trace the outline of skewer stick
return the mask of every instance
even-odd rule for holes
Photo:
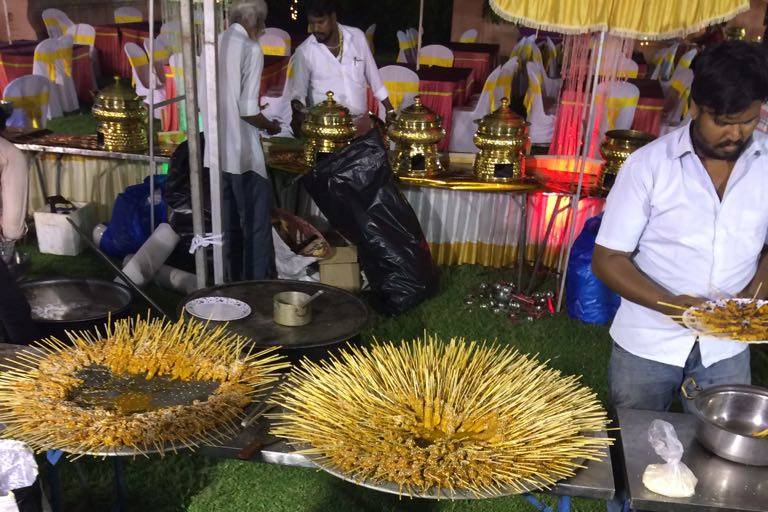
[[[763,283],[761,282],[760,282],[752,298],[752,301],[755,301],[760,292]]]
[[[687,311],[689,308],[684,307],[677,305],[661,301],[658,301],[657,304],[660,305],[684,311]]]

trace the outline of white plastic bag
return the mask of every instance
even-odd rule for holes
[[[297,280],[304,281],[318,281],[307,274],[307,267],[319,259],[315,257],[304,256],[293,253],[289,246],[282,239],[275,228],[272,228],[274,253],[275,253],[275,261],[279,279]]]
[[[5,496],[12,490],[30,486],[35,482],[38,474],[38,468],[33,453],[29,447],[22,442],[13,440],[0,440],[0,496]]]
[[[683,447],[677,436],[674,428],[670,423],[660,420],[654,420],[650,426],[648,436],[651,445],[659,456],[667,462],[663,464],[652,464],[647,467],[643,475],[642,481],[646,488],[660,495],[676,498],[682,498],[689,497],[694,495],[697,479],[691,470],[681,461],[683,453]]]

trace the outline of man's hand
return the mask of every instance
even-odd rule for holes
[[[266,128],[267,133],[270,135],[275,135],[281,132],[282,128],[279,122],[275,120],[271,120]]]

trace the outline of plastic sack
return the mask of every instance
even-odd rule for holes
[[[99,246],[107,255],[121,259],[132,253],[136,253],[147,240],[155,229],[151,225],[151,211],[149,177],[141,184],[127,187],[116,199],[113,209],[111,218],[101,238]],[[167,221],[166,205],[163,199],[163,191],[166,179],[165,175],[156,175],[154,179],[155,183],[155,197],[153,201],[155,214],[155,226]]]
[[[663,464],[651,464],[645,470],[642,480],[645,487],[655,493],[674,498],[683,498],[693,496],[697,482],[697,479],[691,470],[681,461],[683,454],[683,447],[677,436],[674,428],[669,422],[654,419],[649,428],[648,438],[651,445],[659,456],[667,462]]]
[[[307,270],[309,266],[316,262],[318,258],[295,254],[288,245],[280,236],[275,228],[272,228],[273,244],[275,255],[275,262],[278,275],[278,279],[309,281],[315,282],[319,280],[310,278]]]
[[[32,451],[25,443],[14,440],[0,440],[0,495],[4,496],[13,490],[31,486],[35,481],[38,475],[38,468]]]
[[[591,266],[595,243],[602,219],[602,214],[586,221],[583,229],[574,242],[570,254],[567,276],[566,289],[566,305],[569,316],[590,324],[607,324],[613,319],[620,304],[620,297],[606,286],[592,273]]]
[[[392,314],[405,312],[434,294],[438,286],[438,273],[418,220],[410,205],[394,184],[387,154],[378,131],[372,130],[365,135],[356,139],[348,146],[320,160],[312,171],[300,179],[303,185],[332,226],[358,247],[359,260],[371,286],[375,307],[383,312]]]

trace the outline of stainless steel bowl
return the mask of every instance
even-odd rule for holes
[[[85,330],[95,327],[102,328],[111,318],[111,321],[129,316],[132,297],[130,290],[122,284],[104,280],[88,278],[84,279],[57,278],[29,281],[19,284],[32,310],[32,319],[41,330],[43,335],[55,336],[62,340],[66,340],[65,331],[74,331]]]
[[[743,464],[759,466],[768,466],[768,439],[755,438],[752,434],[768,428],[768,389],[746,385],[727,385],[715,386],[702,391],[691,378],[683,384],[683,394],[693,402],[694,413],[697,418],[696,436],[699,442],[712,452],[723,458]]]

